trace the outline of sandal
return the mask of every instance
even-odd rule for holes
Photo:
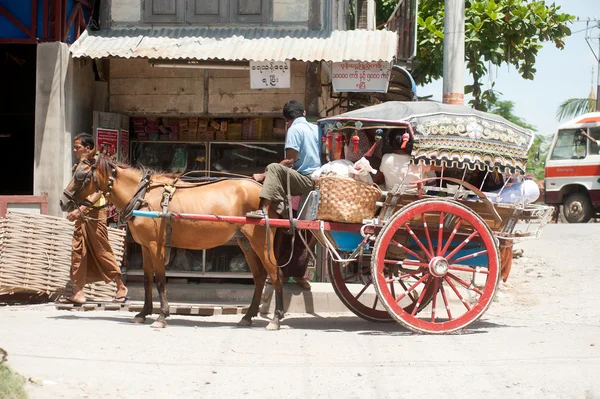
[[[263,210],[256,210],[254,211],[249,212],[246,214],[246,218],[261,219],[265,218],[265,214],[264,214]]]

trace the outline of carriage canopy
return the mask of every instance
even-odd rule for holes
[[[429,102],[407,102],[391,101],[319,120],[319,124],[325,134],[369,128],[396,129],[408,129],[414,139],[412,154],[414,163],[434,164],[440,166],[486,170],[507,173],[525,173],[528,152],[533,141],[533,133],[510,122],[498,115],[478,111],[466,106],[452,105]]]

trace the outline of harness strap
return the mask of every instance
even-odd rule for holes
[[[130,220],[133,216],[133,211],[138,209],[141,206],[147,204],[144,198],[148,188],[151,178],[151,172],[147,172],[138,184],[137,190],[132,198],[121,212],[121,221],[125,223]]]
[[[274,265],[280,268],[286,267],[289,263],[290,264],[294,254],[295,243],[296,233],[296,223],[293,217],[292,203],[291,194],[291,185],[290,170],[288,167],[287,172],[287,191],[288,209],[288,213],[290,224],[290,228],[289,230],[292,235],[291,248],[290,255],[288,261],[284,264],[280,266],[277,261],[276,259]],[[265,219],[266,234],[267,252],[269,259],[270,264],[270,255],[273,253],[272,248],[272,243],[269,237],[269,217],[265,207],[263,207],[263,211]]]
[[[172,216],[170,212],[168,212],[168,206],[171,199],[175,191],[175,187],[171,185],[165,185],[164,187],[163,194],[162,211],[165,216],[166,222],[165,242],[164,263],[165,266],[168,265],[170,259],[172,236]]]

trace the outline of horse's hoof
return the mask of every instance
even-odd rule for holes
[[[153,328],[165,328],[167,327],[167,323],[164,321],[160,321],[156,320],[158,321],[153,322],[150,327]]]
[[[241,319],[237,324],[238,327],[248,327],[252,325],[252,321],[250,320],[245,319]]]
[[[136,324],[144,324],[146,320],[146,318],[145,317],[135,316],[131,321],[131,323]]]
[[[279,322],[270,322],[265,329],[268,330],[273,331],[280,330],[280,326]]]

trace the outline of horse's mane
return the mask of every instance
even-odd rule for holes
[[[121,162],[116,162],[111,160],[103,155],[99,155],[97,168],[107,175],[109,175],[112,168],[116,166],[123,169],[128,169],[133,170],[139,173],[143,176],[149,174],[153,177],[159,178],[162,177],[172,179],[178,178],[182,174],[178,173],[173,173],[160,170],[155,168],[151,168],[146,166],[135,167],[129,164]]]

